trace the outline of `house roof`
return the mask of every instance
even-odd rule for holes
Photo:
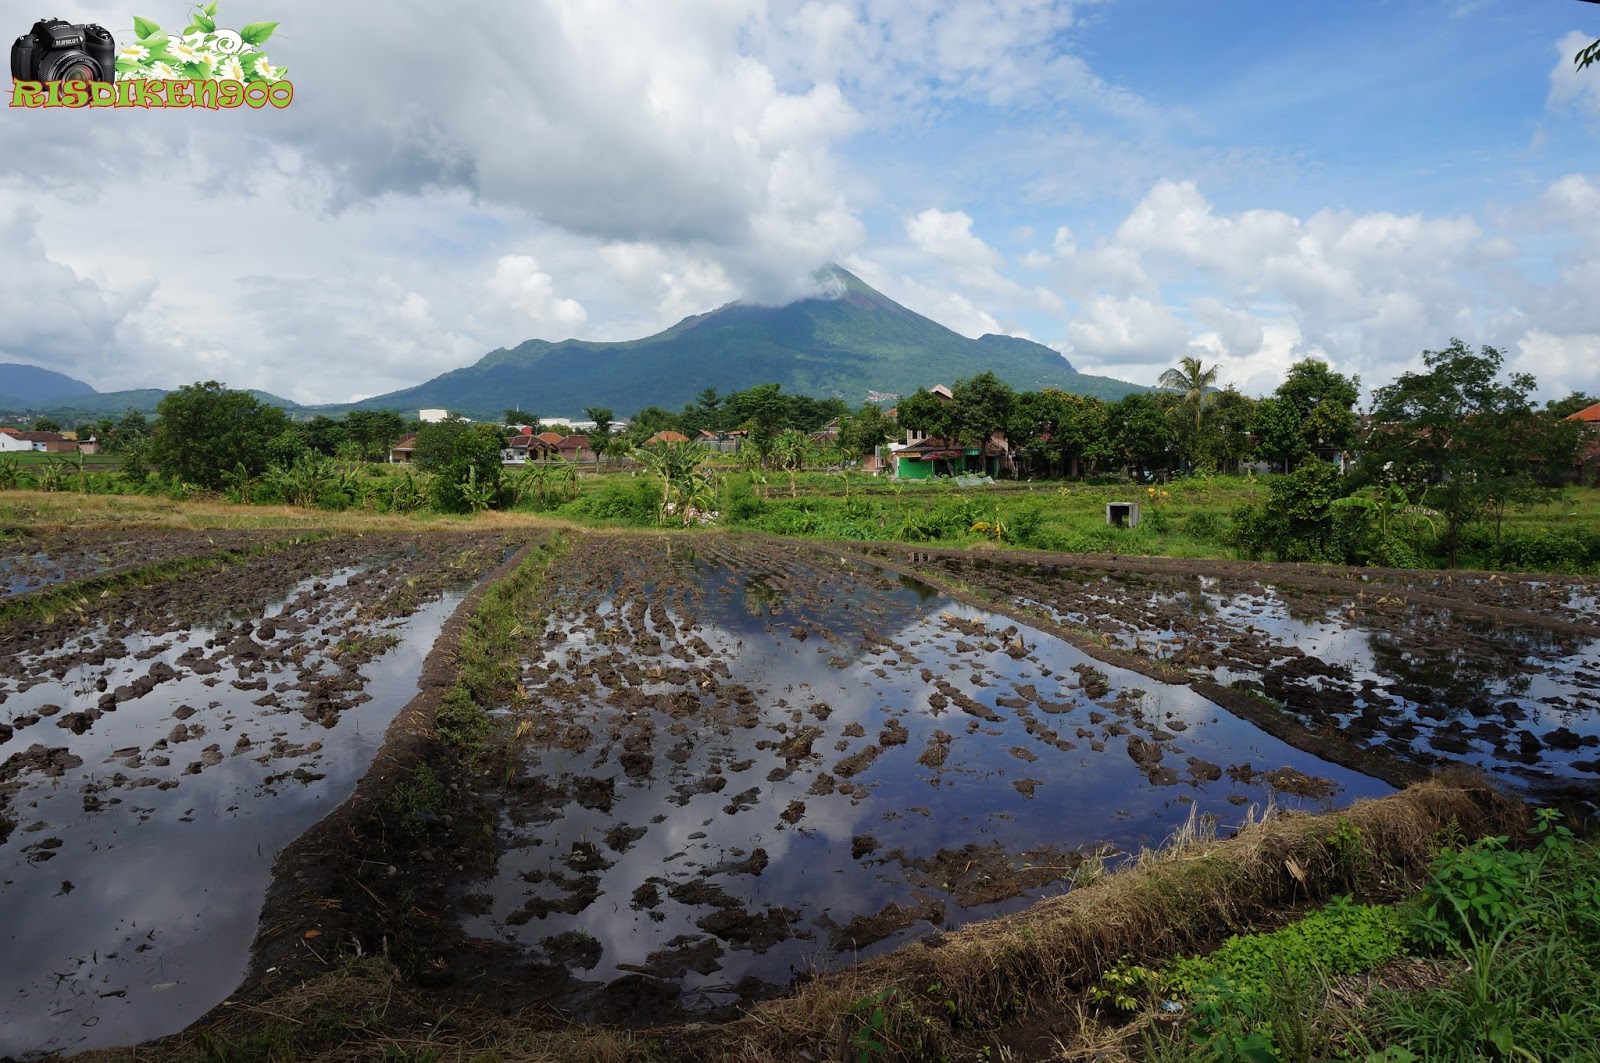
[[[31,431],[24,431],[12,429],[4,429],[5,433],[23,441],[36,442],[58,442],[69,441],[66,436],[53,432]]]
[[[937,438],[928,438],[896,450],[894,454],[918,460],[946,459],[961,456],[970,452],[980,452],[985,456],[997,456],[1004,452],[990,441],[986,441],[981,448],[976,446],[966,447],[945,439]]]
[[[543,432],[538,434],[536,438],[544,442],[552,444],[559,444],[564,438],[560,433],[550,432]]]
[[[407,434],[397,441],[391,449],[395,451],[404,450],[413,450],[416,438],[416,434]]]
[[[647,444],[657,442],[688,442],[688,437],[678,432],[671,430],[663,430],[655,434],[647,440]]]
[[[1592,424],[1600,424],[1600,401],[1590,406],[1571,414],[1565,419],[1571,421],[1584,422]]]
[[[507,438],[507,447],[528,447],[533,437],[529,434],[524,433],[512,436]]]
[[[576,434],[572,434],[562,438],[558,444],[562,449],[566,449],[570,448],[575,449],[589,446],[589,439],[587,435]]]

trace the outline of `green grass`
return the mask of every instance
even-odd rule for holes
[[[71,466],[76,471],[78,464],[78,456],[73,454],[27,451],[23,452],[6,452],[7,456],[14,457],[20,465],[26,466],[58,463]],[[110,453],[82,455],[83,465],[88,469],[120,467],[123,460],[122,455]]]
[[[1150,966],[1120,963],[1107,972],[1092,996],[1111,1013],[1182,1014],[1182,1020],[1143,1027],[1143,1059],[1192,1063],[1232,1060],[1297,1063],[1328,1059],[1378,1063],[1498,1060],[1590,1060],[1600,1040],[1600,843],[1576,838],[1552,811],[1540,811],[1531,847],[1514,848],[1503,835],[1440,851],[1419,894],[1395,906],[1374,906],[1338,901],[1278,931],[1233,937],[1213,953]],[[1433,982],[1421,989],[1388,988],[1382,976],[1385,965],[1403,955]],[[1342,977],[1374,971],[1376,984],[1354,1007],[1340,1005],[1332,991]]]

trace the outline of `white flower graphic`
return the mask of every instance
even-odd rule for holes
[[[245,81],[245,73],[237,57],[229,57],[223,61],[217,71],[217,77],[221,80],[227,80],[241,82]]]
[[[185,41],[173,40],[168,43],[167,51],[179,62],[183,63],[200,62],[202,55],[201,51]]]
[[[271,63],[268,56],[264,54],[256,59],[252,66],[254,73],[267,80],[276,80],[275,68]]]
[[[150,76],[157,80],[178,80],[180,76],[176,70],[165,61],[156,61],[150,65]]]
[[[119,48],[117,54],[120,59],[141,62],[147,58],[150,54],[148,49],[138,44],[128,44]]]

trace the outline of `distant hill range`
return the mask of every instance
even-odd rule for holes
[[[709,313],[689,317],[653,337],[619,342],[527,340],[514,348],[493,350],[475,364],[443,374],[419,386],[362,400],[354,408],[409,410],[440,407],[490,419],[513,407],[541,414],[576,415],[589,406],[606,406],[625,416],[652,404],[674,411],[693,401],[703,388],[714,387],[724,394],[771,382],[780,382],[785,392],[843,399],[854,407],[867,400],[869,392],[901,394],[990,371],[1020,390],[1038,390],[1046,386],[1113,400],[1144,388],[1119,380],[1079,373],[1057,351],[1029,340],[992,334],[971,340],[895,302],[839,267],[831,268],[839,296],[806,299],[777,308],[732,303]]]
[[[447,372],[420,385],[347,404],[304,407],[260,391],[252,394],[294,412],[336,415],[351,409],[391,409],[410,417],[419,409],[446,408],[476,419],[495,420],[509,407],[547,415],[577,416],[587,406],[606,406],[625,417],[654,404],[676,412],[709,386],[724,394],[775,381],[788,393],[841,398],[853,406],[876,397],[959,380],[989,370],[1019,390],[1057,389],[1113,400],[1145,388],[1119,380],[1080,373],[1056,350],[1025,339],[993,334],[969,339],[889,299],[837,265],[829,270],[836,296],[804,299],[779,308],[735,303],[686,319],[652,337],[618,342],[528,340],[511,349],[496,349],[471,366]],[[31,410],[55,414],[65,423],[137,409],[151,413],[165,392],[154,389],[97,394],[87,384],[27,366],[2,366],[54,377],[82,389],[48,403],[0,401],[0,411]],[[7,377],[0,371],[0,396],[7,396]]]
[[[84,382],[54,371],[20,363],[0,363],[0,407],[41,408],[46,405],[62,404],[98,394],[95,388]]]

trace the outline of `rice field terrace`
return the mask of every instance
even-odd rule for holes
[[[1268,807],[1320,811],[1387,794],[1444,766],[1470,765],[1512,794],[1592,809],[1600,796],[1600,580],[806,542],[743,534],[568,533],[480,522],[478,529],[350,532],[27,529],[0,545],[0,876],[0,1056],[125,1046],[245,1014],[265,1016],[347,960],[394,962],[411,1005],[383,1019],[428,1048],[536,1006],[539,1020],[698,1030],[831,973],[893,962],[915,941],[918,955],[967,950],[989,920],[1060,903],[1105,862],[1202,823],[1224,835]],[[199,1041],[174,1041],[170,1059],[191,1058]]]
[[[465,589],[504,560],[500,535],[377,535],[288,540],[282,534],[122,533],[29,537],[19,548],[38,572],[78,578],[160,560],[212,557],[226,547],[255,547],[255,555],[145,586],[106,590],[0,623],[0,938],[0,1054],[130,1043],[179,1028],[217,1003],[243,977],[276,852],[350,794],[397,710],[415,694],[421,662]]]

